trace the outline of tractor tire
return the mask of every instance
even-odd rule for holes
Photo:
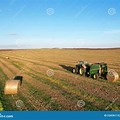
[[[84,74],[84,68],[80,68],[79,71],[79,73],[82,77]]]
[[[98,79],[98,74],[94,74],[93,77],[93,79]]]
[[[76,70],[74,69],[71,71],[74,73],[76,73]]]

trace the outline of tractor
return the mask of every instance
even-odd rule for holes
[[[81,76],[85,76],[90,77],[94,79],[96,79],[101,78],[106,80],[115,81],[119,78],[118,74],[114,71],[113,70],[109,72],[107,66],[107,64],[103,62],[101,63],[96,63],[92,64],[85,61],[80,61],[79,64],[78,63],[75,67],[75,69],[73,69],[73,73],[80,74]]]

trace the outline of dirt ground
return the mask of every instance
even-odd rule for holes
[[[79,110],[120,110],[120,79],[114,83],[102,79],[94,80],[90,78],[78,75],[71,72],[77,63],[82,60],[86,61],[90,63],[96,63],[103,62],[107,63],[109,69],[114,69],[120,76],[120,49],[92,49],[94,50],[88,49],[32,49],[30,50],[12,50],[0,51],[0,99],[2,106],[4,110]],[[16,76],[23,76],[23,81],[18,94],[14,95],[4,95],[4,90],[5,82],[10,79],[12,79]]]

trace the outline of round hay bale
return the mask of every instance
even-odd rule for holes
[[[111,69],[108,71],[107,78],[107,80],[111,82],[116,82],[119,78],[119,77],[118,73]]]
[[[4,94],[17,94],[20,87],[20,81],[10,80],[8,80],[5,85],[4,92]]]
[[[6,59],[9,59],[9,57],[6,57]]]

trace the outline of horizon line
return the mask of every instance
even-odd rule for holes
[[[4,51],[17,50],[29,50],[42,49],[69,49],[80,50],[84,50],[82,49],[87,50],[102,50],[115,49],[120,49],[120,47],[106,47],[102,48],[98,47],[99,48],[94,48],[90,47],[92,48],[12,48],[8,49],[4,48],[0,48],[0,51],[4,50]]]

